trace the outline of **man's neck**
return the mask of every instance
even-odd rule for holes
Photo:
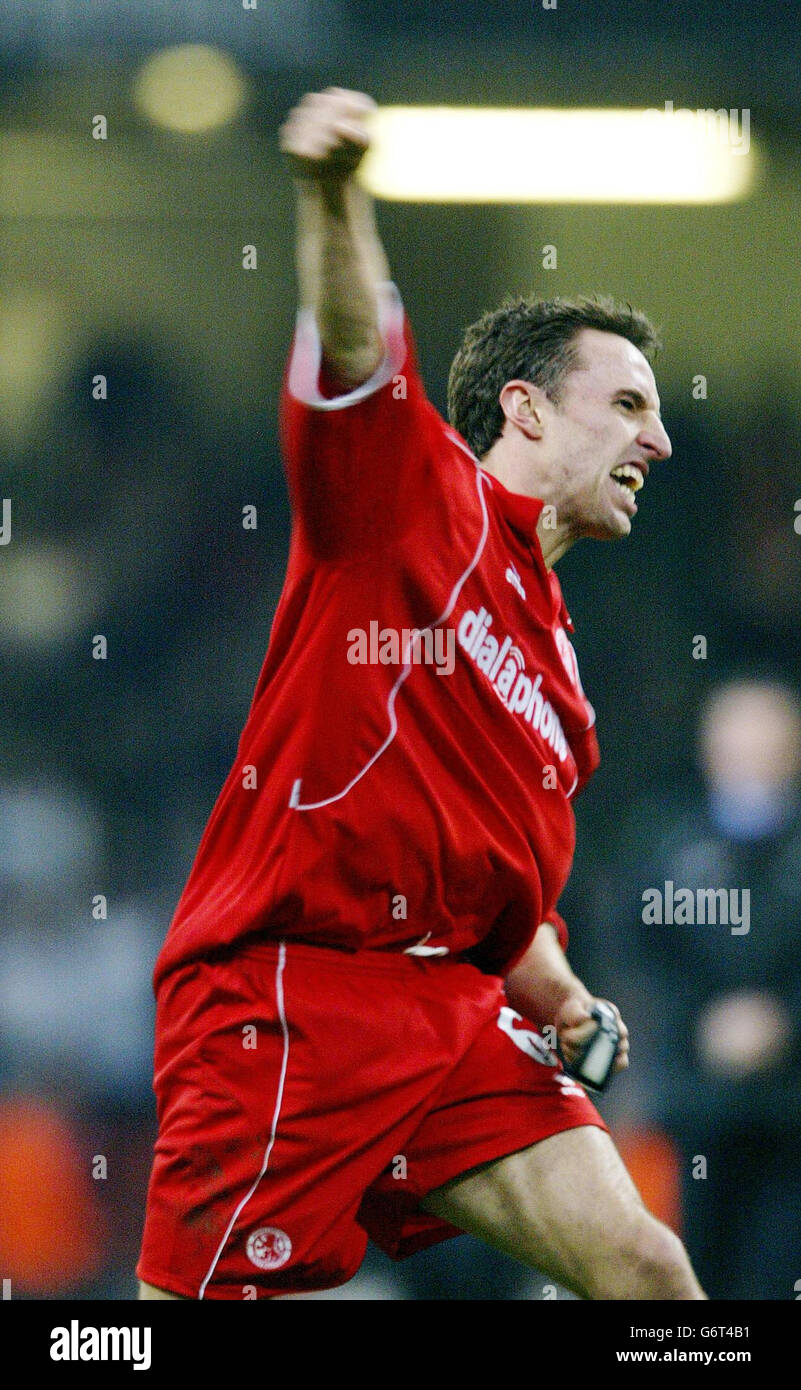
[[[577,539],[568,526],[559,522],[557,505],[547,496],[547,485],[538,490],[536,482],[532,485],[528,470],[521,467],[519,461],[512,455],[502,453],[497,445],[480,461],[483,469],[497,478],[508,491],[542,500],[545,505],[536,528],[546,568],[550,571]]]
[[[540,517],[537,526],[537,533],[541,547],[546,569],[551,570],[572,545],[576,538],[568,532],[567,528],[563,526],[550,527],[547,523],[550,518],[549,513],[544,512]]]

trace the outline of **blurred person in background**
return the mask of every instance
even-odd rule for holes
[[[636,1059],[639,1081],[619,1088],[617,1102],[629,1094],[631,1111],[667,1129],[680,1151],[686,1245],[711,1298],[792,1299],[801,1273],[801,741],[801,704],[793,691],[781,683],[751,678],[728,681],[709,695],[698,726],[702,791],[685,788],[684,800],[660,815],[652,803],[639,804],[624,832],[623,863],[628,885],[616,895],[627,917],[615,926],[616,959],[626,962],[626,979],[615,979],[619,965],[604,972],[643,1043]]]

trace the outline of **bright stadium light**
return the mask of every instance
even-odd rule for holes
[[[148,59],[136,76],[133,87],[134,101],[142,113],[155,124],[186,134],[203,133],[234,120],[242,107],[246,92],[245,82],[232,58],[214,47],[198,44],[185,44],[158,52]]]
[[[369,191],[379,198],[429,202],[472,202],[719,203],[744,197],[753,183],[754,164],[747,111],[674,111],[668,102],[665,110],[436,107],[382,107],[373,115],[374,142],[362,164],[359,175]]]

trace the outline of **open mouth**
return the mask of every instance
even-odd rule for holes
[[[642,471],[634,465],[629,463],[625,463],[614,467],[610,475],[616,484],[630,496],[639,491],[645,482]]]

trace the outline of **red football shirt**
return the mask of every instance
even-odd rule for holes
[[[256,932],[343,947],[467,954],[485,969],[503,974],[528,946],[539,923],[553,911],[569,873],[574,847],[573,797],[599,763],[593,714],[581,686],[559,582],[545,567],[536,529],[543,502],[511,493],[487,472],[426,398],[397,290],[387,285],[380,292],[386,357],[373,378],[351,393],[328,397],[313,315],[301,311],[282,398],[282,436],[294,517],[288,568],[265,659],[235,761],[211,815],[156,967],[156,983],[171,967]]]

